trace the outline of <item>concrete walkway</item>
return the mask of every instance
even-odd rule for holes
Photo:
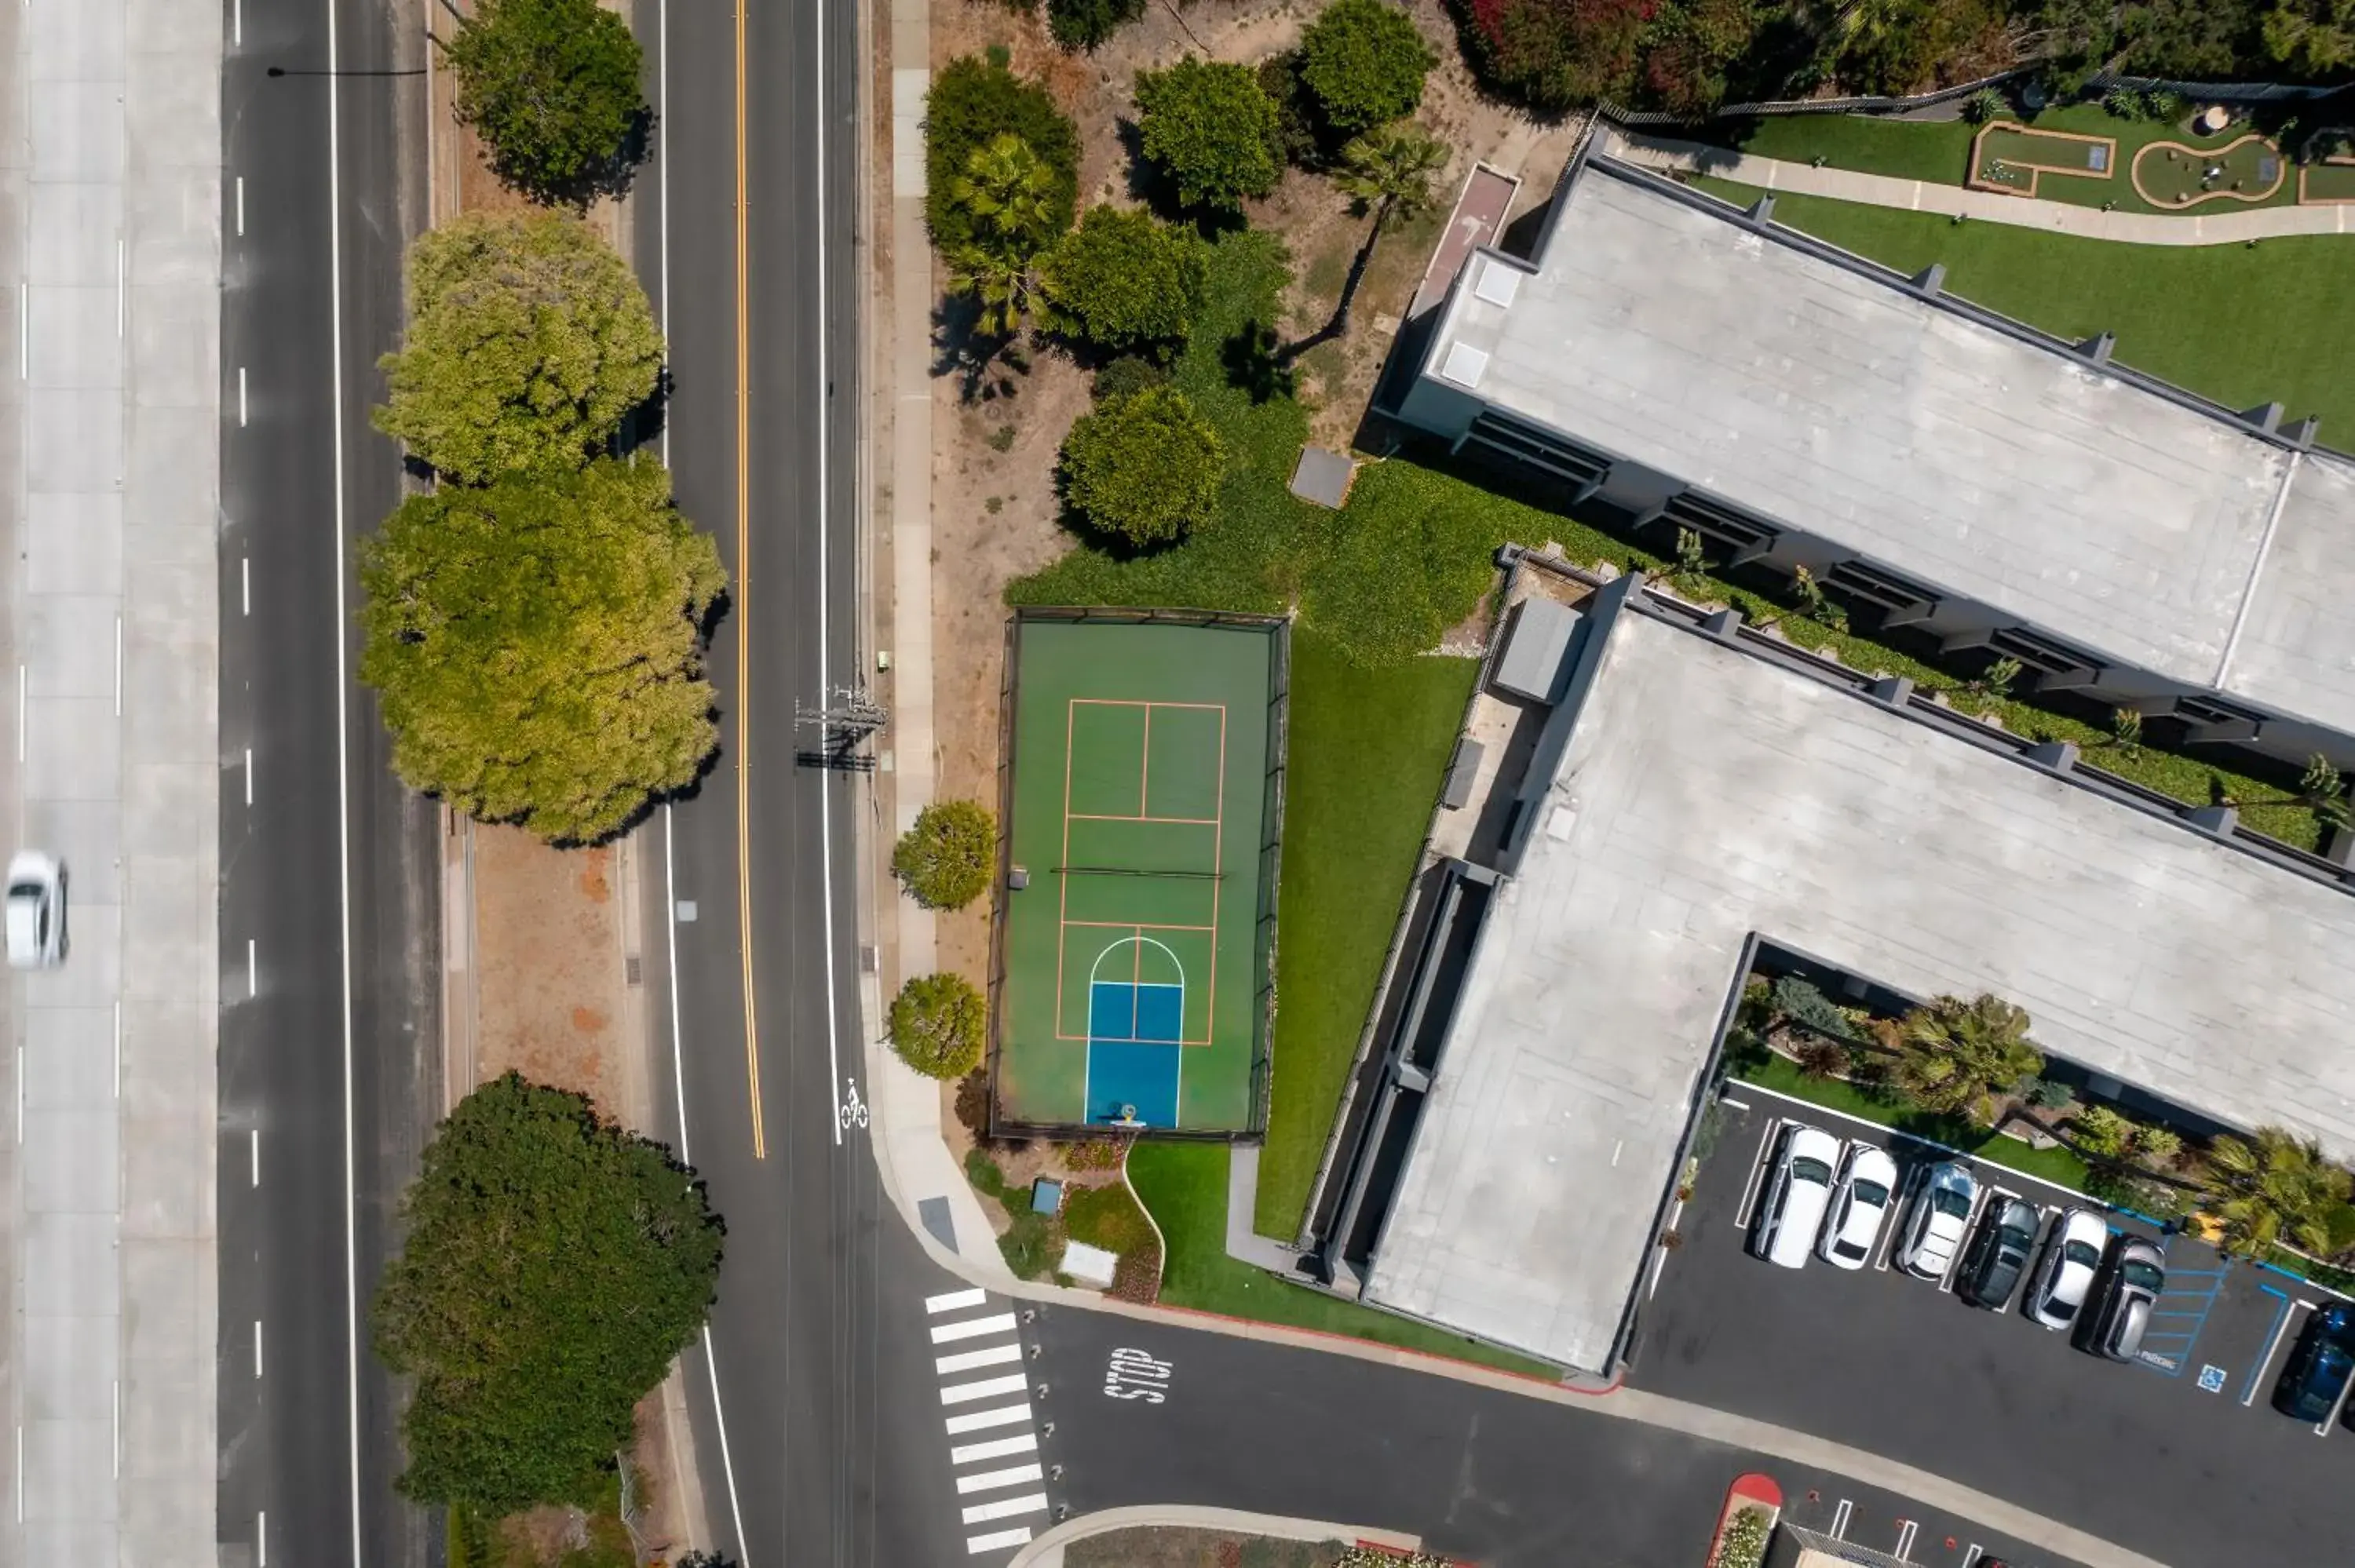
[[[1655,171],[1701,174],[1769,190],[1981,220],[2089,238],[2139,244],[2189,246],[2243,243],[2262,237],[2355,233],[2355,204],[2279,207],[2251,210],[2176,215],[2109,212],[2066,203],[1772,159],[1689,142],[1635,136],[1604,129],[1599,132],[1596,150]]]
[[[1008,1568],[1062,1568],[1065,1547],[1076,1542],[1124,1530],[1158,1528],[1209,1531],[1232,1535],[1321,1543],[1337,1541],[1380,1545],[1399,1552],[1415,1552],[1421,1547],[1420,1537],[1348,1525],[1212,1508],[1168,1506],[1106,1510],[1071,1520],[1044,1533],[1016,1555]]]

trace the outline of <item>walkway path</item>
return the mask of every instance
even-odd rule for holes
[[[1654,171],[1698,173],[1768,190],[1828,197],[1869,205],[1966,217],[2073,236],[2130,243],[2186,246],[2241,243],[2264,237],[2355,233],[2355,204],[2294,206],[2206,215],[2141,214],[2110,211],[2054,201],[1774,159],[1689,142],[1633,136],[1607,129],[1599,130],[1596,150]]]

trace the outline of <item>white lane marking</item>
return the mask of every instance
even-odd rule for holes
[[[963,1510],[962,1521],[966,1524],[978,1524],[1032,1512],[1044,1512],[1049,1505],[1044,1493],[1034,1493],[1024,1496],[969,1506]]]
[[[1022,1346],[1016,1342],[940,1357],[936,1361],[936,1374],[945,1376],[989,1366],[1018,1363],[1022,1359]]]
[[[1832,1526],[1828,1533],[1833,1540],[1843,1540],[1853,1512],[1852,1500],[1842,1499],[1838,1501]]]
[[[931,1341],[935,1345],[1015,1330],[1018,1321],[1011,1311],[982,1318],[964,1319],[933,1326],[931,1331]]]
[[[260,1174],[260,1137],[258,1128],[250,1131],[250,1186],[258,1188]]]
[[[987,1299],[987,1292],[981,1288],[970,1288],[932,1296],[926,1298],[924,1304],[927,1314],[933,1315],[985,1305]]]
[[[241,46],[241,0],[232,0],[232,44]]]
[[[1788,1124],[1785,1118],[1776,1118],[1764,1131],[1746,1181],[1743,1194],[1737,1211],[1736,1230],[1746,1232],[1753,1217],[1753,1207],[1757,1199],[1775,1141]]]
[[[246,427],[249,419],[248,384],[247,368],[240,365],[238,373],[238,395],[239,424],[240,428]]]
[[[1026,1388],[1027,1381],[1023,1375],[1016,1374],[971,1383],[947,1386],[940,1391],[943,1406],[968,1403],[1004,1394],[1018,1393]]]
[[[826,351],[827,291],[825,242],[827,237],[826,136],[826,126],[825,4],[816,5],[814,57],[816,190],[816,323],[815,385],[821,397],[816,480],[817,694],[820,705],[829,703],[828,454],[827,442],[831,426],[831,389]],[[841,1147],[844,1127],[840,1090],[844,1081],[837,1061],[838,1028],[831,845],[831,796],[835,774],[820,769],[823,969],[826,996],[834,1146]]]
[[[1901,1562],[1906,1561],[1915,1539],[1919,1527],[1917,1521],[1908,1520],[1903,1521],[1894,1555]]]
[[[240,556],[240,585],[241,614],[250,616],[250,556]]]
[[[1027,1432],[1014,1436],[954,1446],[951,1450],[952,1465],[956,1466],[1022,1453],[1035,1453],[1037,1449],[1037,1436]]]
[[[16,758],[19,762],[26,760],[27,753],[28,711],[28,679],[27,666],[20,663],[18,673],[19,723],[17,728]]]
[[[117,327],[119,340],[124,335],[127,306],[127,243],[119,238],[117,243],[117,291],[118,295]]]
[[[235,231],[238,237],[243,237],[245,230],[245,182],[242,175],[235,178]]]
[[[2267,1380],[2264,1375],[2277,1349],[2297,1321],[2299,1311],[2311,1309],[2311,1303],[2297,1299],[2282,1317],[2266,1346],[2258,1366],[2257,1371],[2241,1402],[2244,1408],[2251,1406],[2259,1389]]]
[[[249,938],[247,957],[248,995],[250,1000],[258,995],[258,963],[256,940]]]
[[[995,1427],[1028,1423],[1033,1418],[1032,1409],[1027,1402],[1021,1404],[952,1416],[945,1420],[947,1433],[952,1436]]]
[[[119,1100],[121,1097],[122,1067],[122,1004],[118,999],[112,1005],[112,1059],[113,1097]]]
[[[1044,1478],[1042,1467],[1035,1462],[994,1471],[957,1477],[957,1492],[962,1496],[1040,1481]]]
[[[244,749],[243,789],[245,805],[250,808],[254,804],[253,773],[253,750],[249,747]]]
[[[253,1376],[259,1381],[263,1375],[262,1323],[259,1318],[253,1321]]]
[[[975,1555],[1008,1547],[1021,1546],[1029,1542],[1033,1534],[1027,1526],[1013,1529],[969,1537],[967,1541],[969,1553]]]
[[[113,715],[119,719],[123,715],[123,617],[119,614],[114,617],[114,659]]]
[[[20,1150],[24,1144],[24,1128],[26,1097],[25,1073],[26,1048],[20,1041],[16,1049],[16,1138]]]
[[[1721,1095],[1718,1102],[1726,1108],[1745,1112],[1752,1108],[1747,1103]]]
[[[266,1529],[266,1512],[258,1511],[256,1517],[256,1537],[257,1568],[266,1568],[267,1561]]]

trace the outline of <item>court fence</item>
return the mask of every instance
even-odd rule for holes
[[[1241,1129],[1151,1128],[1142,1136],[1198,1141],[1248,1142],[1263,1139],[1268,1120],[1272,1075],[1272,1035],[1275,997],[1276,925],[1288,727],[1290,616],[1180,609],[1025,606],[1007,618],[1002,666],[998,746],[998,863],[994,885],[987,988],[987,1111],[991,1135],[1075,1139],[1101,1137],[1109,1129],[1101,1124],[1033,1124],[1002,1117],[999,1084],[1004,1041],[1016,755],[1022,627],[1029,623],[1190,626],[1260,632],[1270,637],[1267,739],[1252,960],[1252,1048],[1247,1126]]]

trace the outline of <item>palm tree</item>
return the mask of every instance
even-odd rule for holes
[[[1035,286],[1032,254],[974,240],[957,246],[945,255],[951,291],[971,296],[977,304],[975,331],[984,338],[1011,338],[1028,318]]]
[[[1967,1001],[1942,996],[1907,1014],[1893,1029],[1891,1042],[1898,1053],[1894,1074],[1897,1084],[1918,1107],[1932,1113],[1978,1117],[1987,1097],[2039,1075],[2045,1063],[2041,1053],[2029,1037],[2030,1017],[2019,1007],[1989,994]]]
[[[1384,129],[1355,138],[1344,147],[1334,183],[1351,198],[1352,211],[1374,217],[1366,240],[1355,258],[1333,321],[1317,337],[1318,342],[1346,333],[1353,301],[1380,235],[1423,214],[1433,202],[1433,177],[1449,160],[1448,147],[1410,125]]]
[[[974,217],[976,236],[989,242],[1034,254],[1052,238],[1056,175],[1022,138],[1011,132],[1001,132],[972,151],[964,171],[953,177],[950,199]]]
[[[2311,1253],[2326,1253],[2330,1246],[2329,1219],[2334,1210],[2347,1202],[2352,1183],[2347,1171],[2328,1163],[2314,1140],[2301,1140],[2283,1128],[2265,1128],[2248,1140],[2228,1135],[2217,1137],[2208,1150],[2215,1213],[2223,1224],[2225,1248],[2243,1255],[2261,1256],[2278,1242],[2286,1242]]]

